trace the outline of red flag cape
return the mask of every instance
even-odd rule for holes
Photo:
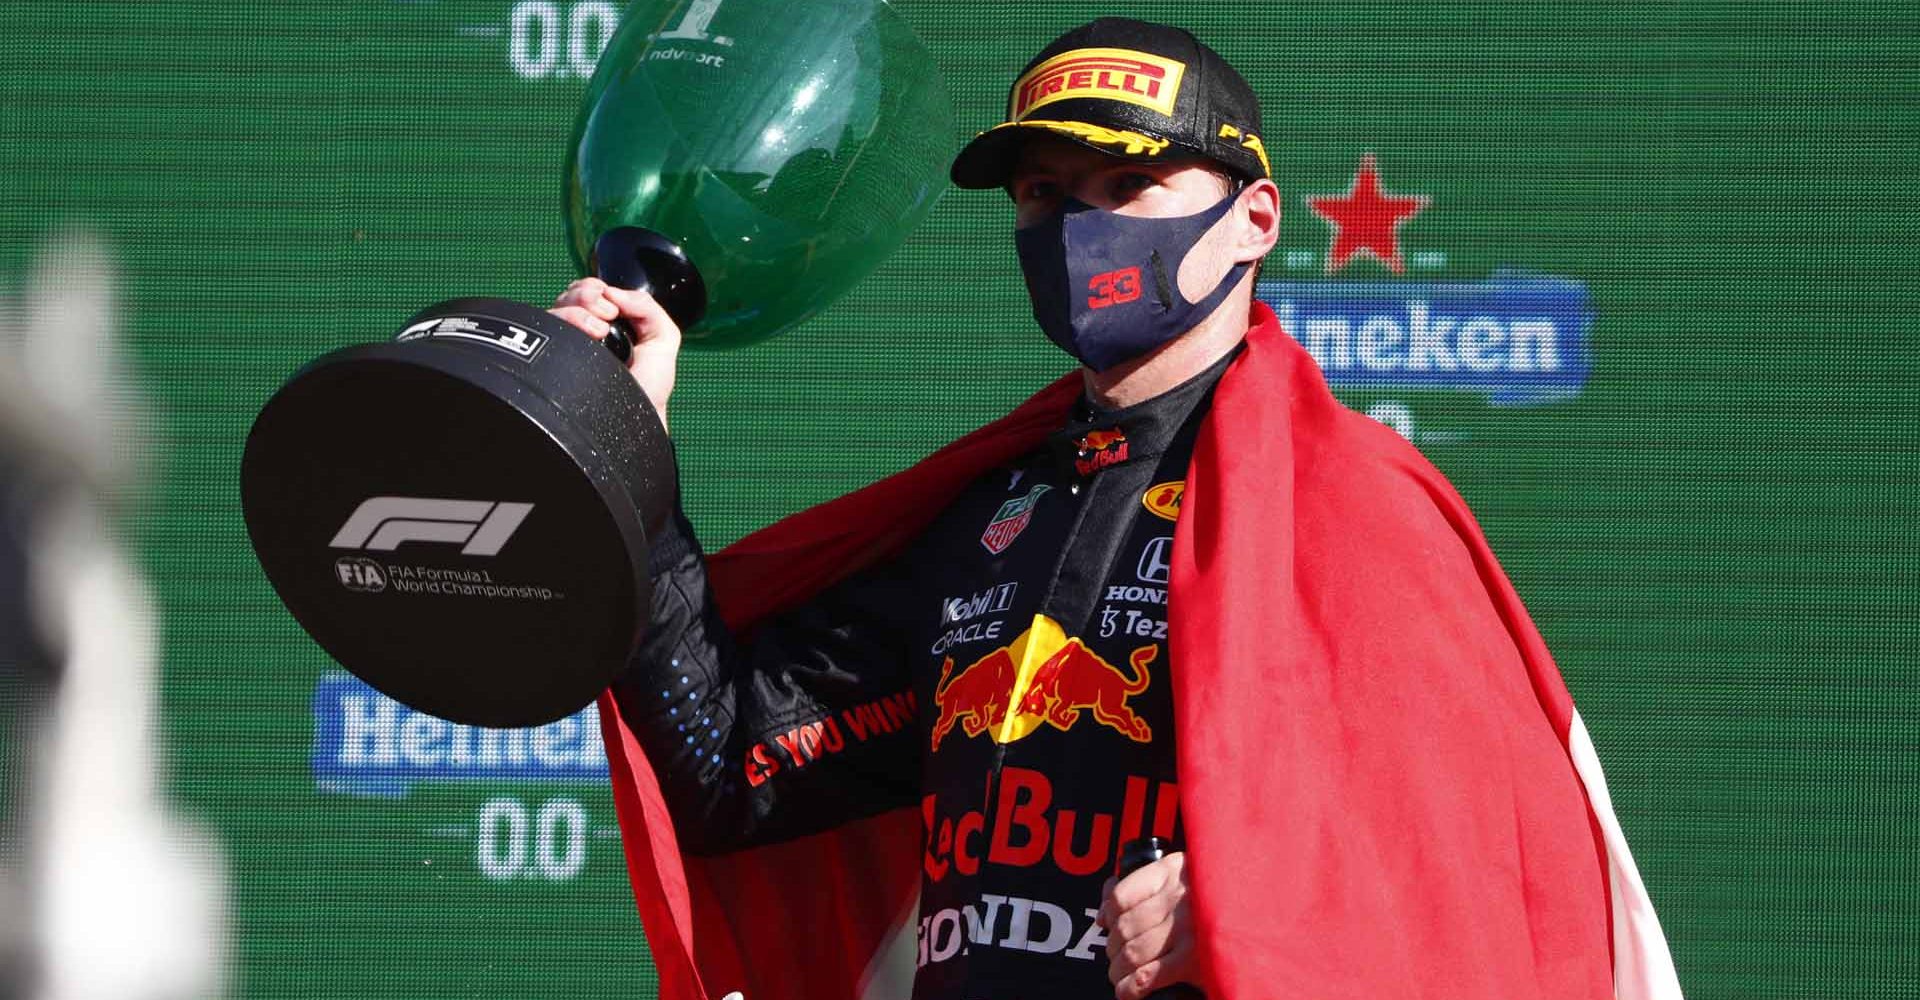
[[[1546,648],[1462,499],[1404,439],[1336,401],[1311,359],[1258,303],[1245,349],[1221,379],[1192,457],[1174,543],[1169,609],[1175,726],[1194,927],[1216,998],[1679,998],[1666,946],[1612,815],[1593,750]],[[608,694],[599,701],[611,779],[636,899],[667,1000],[706,1000],[742,990],[747,1000],[905,998],[910,990],[922,833],[917,809],[905,808],[799,840],[710,858],[681,855],[653,773]],[[1030,450],[1063,422],[1081,384],[1070,374],[1010,413],[896,475],[761,530],[710,558],[710,574],[724,617],[739,630],[900,549],[972,479]]]

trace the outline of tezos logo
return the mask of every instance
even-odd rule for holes
[[[462,544],[461,554],[472,556],[495,556],[534,508],[534,504],[386,496],[377,496],[362,502],[331,539],[330,548],[392,551],[406,541],[420,541]]]

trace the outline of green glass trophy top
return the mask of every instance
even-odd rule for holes
[[[876,266],[930,209],[945,184],[953,131],[950,99],[929,53],[896,12],[880,0],[636,0],[600,60],[578,118],[566,171],[565,210],[571,251],[584,274],[598,236],[619,225],[643,225],[680,245],[703,277],[709,297],[705,318],[685,332],[688,344],[729,347],[773,336],[818,312]]]

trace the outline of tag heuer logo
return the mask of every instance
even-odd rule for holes
[[[1030,522],[1033,509],[1040,497],[1052,487],[1041,483],[1033,487],[1026,495],[1009,500],[1003,503],[982,534],[981,542],[989,552],[997,555],[1003,552],[1023,532]]]

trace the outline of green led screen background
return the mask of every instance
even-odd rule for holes
[[[1266,104],[1266,143],[1285,202],[1280,249],[1266,262],[1267,297],[1346,294],[1371,285],[1404,298],[1521,274],[1580,290],[1581,337],[1559,343],[1557,391],[1510,397],[1462,386],[1336,383],[1345,400],[1406,432],[1467,496],[1552,647],[1610,773],[1612,793],[1691,997],[1920,997],[1920,688],[1914,663],[1920,608],[1915,256],[1920,14],[1912,3],[901,2],[953,91],[961,139],[997,120],[1008,82],[1034,50],[1067,26],[1107,13],[1171,20],[1193,29],[1244,71]],[[571,279],[558,202],[564,147],[592,60],[620,6],[593,0],[25,3],[0,9],[0,282],[11,294],[41,241],[74,224],[104,235],[120,265],[129,354],[159,415],[152,483],[127,524],[163,611],[162,736],[172,799],[219,834],[230,878],[234,996],[266,998],[652,996],[654,983],[622,867],[610,800],[581,729],[547,740],[542,774],[366,785],[327,778],[315,718],[343,679],[277,603],[249,550],[237,503],[240,450],[252,417],[285,376],[323,350],[387,337],[418,306],[466,293],[548,302]],[[691,515],[709,546],[900,467],[1019,401],[1068,365],[1031,326],[1001,194],[949,191],[905,247],[847,297],[799,330],[750,350],[686,354],[672,411]],[[1428,199],[1398,230],[1401,272],[1363,255],[1328,273],[1333,229],[1306,199],[1347,194],[1369,153],[1387,194]],[[357,753],[381,753],[377,707],[360,700]]]

